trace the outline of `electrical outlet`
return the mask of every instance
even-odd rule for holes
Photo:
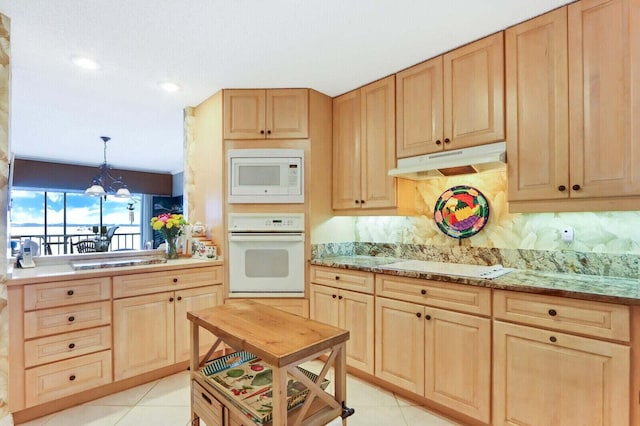
[[[566,227],[561,230],[561,237],[562,241],[569,242],[573,242],[574,238],[574,229],[571,227]]]

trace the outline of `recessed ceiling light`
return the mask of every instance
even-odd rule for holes
[[[84,69],[91,70],[96,70],[96,69],[100,68],[99,64],[92,60],[88,58],[84,57],[75,56],[70,60],[76,65]]]
[[[164,90],[168,92],[175,92],[180,90],[181,88],[180,86],[174,83],[170,82],[161,82],[157,84]]]

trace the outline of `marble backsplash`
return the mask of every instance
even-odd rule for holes
[[[345,242],[341,243],[312,244],[312,258],[340,256],[373,256],[482,265],[492,265],[499,264],[511,268],[549,272],[574,273],[640,279],[639,256],[632,254],[615,254],[567,251],[556,251],[517,249],[508,249],[462,246],[437,246],[413,244],[376,243],[360,242]]]

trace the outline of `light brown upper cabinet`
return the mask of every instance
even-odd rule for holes
[[[233,89],[224,91],[224,139],[303,139],[308,138],[308,89]]]
[[[640,150],[637,143],[640,132],[640,48],[640,0],[583,0],[511,28],[506,33],[508,177],[510,210],[516,212],[624,210],[640,208]]]
[[[397,73],[396,105],[397,123],[397,156],[400,158],[431,153],[443,150],[475,146],[504,140],[504,34],[500,32]]]
[[[335,98],[333,102],[333,210],[398,208],[398,200],[397,180],[387,174],[388,170],[395,167],[396,158],[395,151],[395,76],[393,75]]]

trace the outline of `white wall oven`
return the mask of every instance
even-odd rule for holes
[[[231,149],[227,151],[228,168],[228,202],[232,204],[237,203],[304,203],[304,149],[293,149],[275,148],[273,149]]]
[[[228,219],[229,261],[229,297],[304,297],[305,282],[304,214],[290,213],[230,213]]]

